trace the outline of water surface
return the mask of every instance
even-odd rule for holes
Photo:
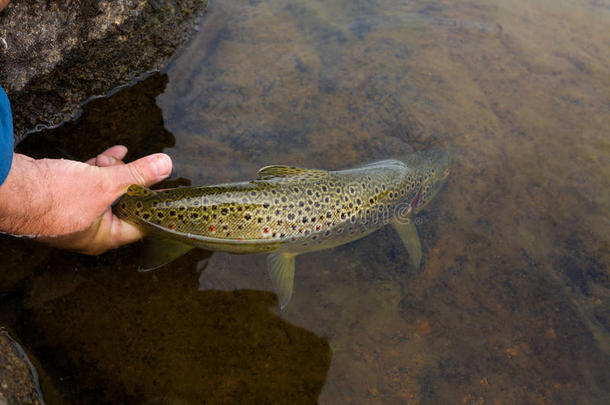
[[[412,268],[397,236],[389,227],[344,247],[298,256],[294,299],[281,313],[264,269],[264,257],[241,257],[195,252],[154,273],[137,274],[137,244],[94,259],[44,248],[34,261],[27,252],[39,248],[9,239],[3,252],[27,276],[3,296],[7,320],[40,361],[49,402],[62,402],[209,403],[606,403],[610,398],[610,214],[610,7],[605,2],[547,1],[294,1],[240,2],[231,0],[211,4],[198,34],[178,54],[165,73],[150,78],[122,96],[93,105],[79,121],[46,136],[45,154],[52,150],[84,159],[117,140],[129,144],[133,157],[162,149],[174,159],[176,184],[207,184],[251,179],[262,165],[281,164],[337,169],[437,146],[452,153],[453,171],[444,189],[417,219],[424,253],[421,270]],[[206,282],[196,269],[208,261],[234,275],[214,282],[231,291],[199,289]]]

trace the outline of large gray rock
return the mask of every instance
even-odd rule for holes
[[[207,4],[207,0],[76,0],[57,2],[42,0],[13,0],[4,11],[0,12],[0,83],[8,93],[13,108],[15,135],[17,142],[33,130],[57,125],[76,116],[82,103],[89,98],[106,94],[118,86],[129,82],[147,72],[159,69],[165,65],[178,46],[183,43]]]
[[[22,348],[15,340],[10,337],[8,333],[4,328],[0,327],[0,405],[17,404],[43,404],[42,396],[39,385],[37,373]]]

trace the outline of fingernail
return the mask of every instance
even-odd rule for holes
[[[167,177],[171,173],[172,167],[172,162],[170,157],[165,154],[160,153],[152,156],[151,159],[151,164],[153,169],[158,179]]]

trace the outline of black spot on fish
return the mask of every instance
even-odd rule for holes
[[[195,213],[191,213],[190,216],[191,218],[195,219],[199,217],[199,214]]]
[[[293,213],[289,213],[287,216],[287,217],[289,220],[293,220],[295,216]]]
[[[250,220],[251,219],[251,215],[247,213],[247,214],[244,215],[244,217],[246,220]]]
[[[307,223],[308,221],[307,217],[303,217],[302,220],[303,223]]]
[[[161,212],[158,212],[157,215],[158,218],[163,218],[164,216],[165,215]]]
[[[142,218],[146,220],[148,220],[150,218],[150,214],[146,213],[144,213],[143,215],[142,213]]]
[[[258,223],[262,223],[263,219],[264,218],[258,218],[257,221]]]
[[[224,207],[221,211],[222,216],[223,215],[227,215],[228,214],[228,210],[225,208]]]

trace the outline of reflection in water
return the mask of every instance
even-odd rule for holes
[[[75,396],[100,399],[104,389],[119,398],[174,397],[237,401],[261,394],[251,376],[266,389],[265,395],[290,388],[291,402],[352,403],[607,403],[610,383],[610,285],[608,281],[610,189],[609,138],[608,10],[598,2],[552,1],[401,2],[397,0],[314,2],[275,0],[263,2],[222,2],[211,5],[198,35],[181,51],[168,71],[169,83],[158,99],[165,125],[177,141],[169,151],[175,161],[175,174],[197,184],[212,184],[249,178],[260,166],[282,164],[336,169],[436,146],[450,151],[453,159],[452,175],[445,189],[421,216],[423,268],[414,271],[393,231],[388,229],[336,249],[303,255],[294,281],[298,294],[283,312],[271,316],[268,307],[276,304],[257,262],[227,262],[226,269],[238,276],[237,292],[197,291],[196,256],[190,254],[159,273],[135,274],[130,247],[94,260],[54,252],[41,264],[31,264],[37,274],[24,281],[5,304],[14,309],[24,341],[39,355],[62,393],[81,386]],[[204,346],[207,340],[223,348],[221,377],[214,380],[216,346]],[[215,381],[218,393],[195,388],[206,378]],[[266,363],[283,359],[278,374],[269,374]],[[152,152],[140,143],[137,152]],[[27,309],[19,308],[25,293]]]
[[[141,403],[147,400],[168,403],[179,399],[187,403],[200,403],[203,398],[211,402],[277,403],[287,399],[299,402],[314,403],[321,390],[330,361],[330,349],[326,341],[305,330],[281,320],[269,310],[277,303],[273,294],[249,290],[230,293],[217,291],[201,292],[197,290],[197,274],[192,271],[198,258],[191,255],[162,271],[143,274],[137,272],[137,261],[128,259],[138,250],[132,247],[107,255],[98,262],[59,252],[53,256],[54,272],[36,278],[19,329],[44,366],[62,379],[58,384],[64,402],[113,403]],[[56,291],[61,291],[63,296],[55,297]]]
[[[129,150],[128,161],[174,146],[175,142],[174,136],[165,129],[161,110],[155,103],[155,97],[163,92],[168,82],[168,77],[164,74],[154,73],[132,87],[125,88],[106,98],[96,98],[85,104],[80,118],[52,130],[31,134],[18,145],[18,151],[34,158],[69,158],[79,160],[89,159],[112,145],[119,144],[127,146]]]

